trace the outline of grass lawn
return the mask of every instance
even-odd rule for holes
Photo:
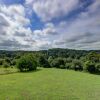
[[[100,76],[98,75],[94,75],[86,73],[72,71],[61,69],[48,68],[44,69],[39,69],[35,72],[20,73],[4,74],[0,75],[0,100],[100,100]]]

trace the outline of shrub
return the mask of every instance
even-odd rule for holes
[[[16,60],[12,60],[11,65],[15,66],[16,64]]]
[[[51,66],[54,67],[58,67],[59,65],[58,61],[55,59],[51,62]]]
[[[74,69],[76,72],[77,70],[82,71],[83,69],[82,62],[79,60],[74,60],[72,63],[71,69]]]
[[[10,67],[9,63],[5,62],[4,61],[3,67],[6,68]]]
[[[67,58],[66,61],[66,63],[71,63],[72,62],[72,58]]]
[[[100,73],[100,63],[96,64],[96,72],[99,73]]]
[[[72,63],[66,63],[65,66],[67,69],[71,69]]]
[[[51,64],[53,67],[60,68],[60,65],[64,65],[64,61],[63,58],[57,57],[59,58],[55,58],[51,63]]]
[[[6,57],[5,60],[5,62],[9,63],[10,65],[11,63],[11,62],[10,58]]]
[[[0,59],[0,65],[3,65],[4,60],[2,59]]]
[[[62,69],[66,69],[67,68],[63,65],[60,65],[61,70]]]
[[[86,63],[85,61],[85,70],[91,73],[95,73],[96,71],[95,64],[91,62],[87,61]]]
[[[53,58],[51,55],[48,59],[48,62],[52,68],[52,64]]]
[[[37,62],[36,62],[34,57],[31,55],[25,55],[21,57],[17,63],[17,67],[21,72],[24,71],[29,71],[36,70],[37,66]]]
[[[50,68],[50,65],[47,59],[45,59],[42,55],[39,59],[39,66],[42,67],[46,68]]]

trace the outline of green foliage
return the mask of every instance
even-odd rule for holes
[[[69,57],[69,58],[66,59],[66,63],[71,63],[73,59]]]
[[[11,63],[11,62],[10,58],[6,57],[5,60],[5,62],[9,63],[10,65]]]
[[[60,65],[59,68],[62,69],[66,69],[66,66],[64,65]]]
[[[0,59],[0,65],[3,65],[4,60],[2,59]]]
[[[11,63],[11,65],[15,66],[16,64],[16,60],[12,60]]]
[[[64,68],[75,70],[83,70],[88,71],[95,70],[92,72],[98,73],[99,71],[100,55],[100,50],[92,50],[88,51],[84,50],[77,50],[67,49],[56,48],[47,50],[35,51],[4,51],[0,51],[0,64],[2,68],[3,63],[6,62],[10,65],[8,66],[14,66],[12,67],[16,66],[16,60],[18,60],[24,55],[28,55],[30,54],[34,56],[34,60],[37,62],[37,66],[41,67],[45,67],[45,68],[49,67]],[[94,64],[94,68],[93,66]]]
[[[95,63],[87,61],[86,63],[85,61],[85,68],[84,69],[89,72],[91,73],[95,73],[96,72]]]
[[[100,60],[100,54],[99,54],[95,52],[90,52],[86,57],[87,60],[93,62],[99,62]]]
[[[9,63],[5,62],[4,61],[3,67],[6,68],[10,67]]]
[[[71,69],[72,63],[66,63],[65,66],[67,69]]]
[[[75,70],[76,72],[77,70],[82,71],[83,69],[82,62],[79,60],[73,60],[71,68]]]
[[[37,63],[34,57],[32,56],[34,55],[25,55],[21,57],[17,63],[17,67],[21,72],[24,71],[29,71],[36,70],[37,66]]]
[[[44,56],[40,56],[39,58],[39,62],[38,62],[40,67],[49,68],[50,68],[50,65],[48,61]]]
[[[57,57],[59,58],[55,58],[51,63],[52,67],[60,68],[60,65],[64,65],[64,61],[63,58]]]
[[[96,72],[99,73],[100,73],[100,63],[97,63],[95,67],[96,67]]]

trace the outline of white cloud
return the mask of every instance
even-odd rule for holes
[[[13,5],[9,6],[1,5],[0,8],[0,30],[1,28],[0,35],[0,41],[1,39],[0,45],[0,49],[1,47],[2,49],[1,44],[4,44],[3,48],[4,47],[5,49],[5,45],[7,48],[7,44],[9,48],[12,47],[10,48],[15,48],[15,49],[19,47],[17,46],[21,47],[22,44],[22,47],[27,47],[31,45],[30,43],[29,45],[29,41],[26,40],[30,38],[30,40],[32,40],[31,36],[32,32],[30,28],[26,28],[25,26],[30,24],[30,20],[26,18],[25,17],[25,10],[23,6],[21,5]],[[14,42],[15,44],[15,45],[12,43],[10,42]],[[8,41],[10,43],[5,43]]]
[[[10,18],[10,21],[11,19],[14,23],[15,20],[17,24],[18,23],[22,25],[29,24],[30,23],[29,19],[25,18],[25,8],[21,5],[13,5],[6,7],[8,6],[2,5],[0,7],[0,13],[2,13],[6,16]]]
[[[0,11],[7,15],[13,16],[14,15],[18,15],[25,16],[25,10],[23,6],[21,5],[13,5],[6,7],[8,6],[2,5],[0,7]]]
[[[35,30],[33,33],[33,34],[38,35],[44,36],[51,35],[57,35],[57,32],[54,25],[52,23],[48,23],[44,25],[46,26],[41,30]]]
[[[100,2],[97,0],[94,3],[88,7],[86,12],[81,12],[79,16],[76,19],[69,23],[66,22],[68,21],[61,22],[61,24],[56,27],[58,31],[64,33],[59,36],[60,37],[59,40],[55,40],[54,43],[55,45],[59,47],[59,46],[68,47],[66,48],[85,49],[97,49],[99,48],[100,50],[100,27],[99,29],[100,25],[100,13],[98,9],[99,6],[100,8]]]
[[[33,6],[33,9],[36,14],[44,21],[48,21],[54,18],[58,18],[65,15],[69,14],[69,12],[73,10],[77,7],[79,0],[52,0],[54,1],[50,0],[41,0],[43,1],[39,0],[26,0],[26,4],[29,4]]]
[[[99,10],[100,6],[100,2],[99,0],[95,0],[91,5],[86,8],[83,9],[87,9],[86,10],[82,12],[75,18],[73,16],[73,20],[70,21],[66,19],[62,20],[60,23],[56,24],[52,23],[51,19],[58,18],[58,21],[60,17],[68,15],[71,11],[72,11],[77,8],[79,0],[41,0],[26,0],[26,5],[30,6],[30,8],[34,10],[38,17],[40,17],[42,21],[46,21],[42,23],[45,24],[41,29],[35,29],[32,31],[30,27],[30,21],[26,16],[27,13],[25,7],[21,5],[11,5],[7,6],[5,5],[0,5],[0,50],[1,48],[10,49],[18,49],[33,50],[46,49],[54,47],[63,47],[77,49],[100,49],[100,14]],[[31,12],[32,14],[31,10],[29,13]]]

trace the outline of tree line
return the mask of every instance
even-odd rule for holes
[[[36,70],[37,67],[52,68],[52,67],[56,68],[72,70],[79,71],[85,71],[90,73],[99,74],[100,72],[100,51],[98,50],[88,50],[90,51],[83,50],[79,50],[65,49],[55,48],[53,49],[37,51],[4,51],[0,51],[0,66],[3,67],[7,68],[8,67],[13,67],[11,68],[15,67],[19,68],[20,71],[27,71]]]

